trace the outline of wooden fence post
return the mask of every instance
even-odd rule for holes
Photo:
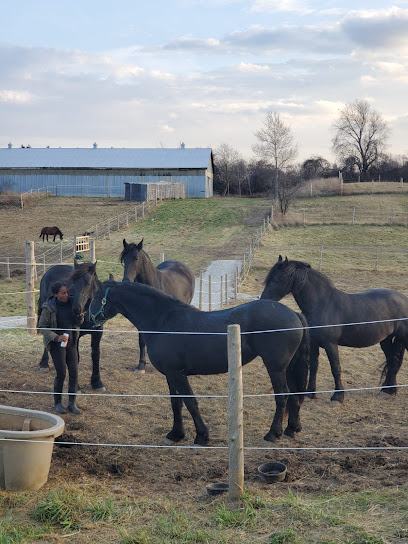
[[[26,296],[27,318],[27,325],[29,334],[36,334],[36,330],[35,328],[36,324],[35,319],[35,298],[34,289],[35,285],[34,278],[35,256],[34,251],[34,241],[26,241],[25,251],[26,265]]]
[[[94,240],[91,240],[90,243],[90,262],[95,263],[96,259],[96,244]]]
[[[236,324],[228,325],[228,434],[229,456],[229,477],[228,500],[230,502],[238,500],[243,494],[244,478],[244,460],[243,437],[243,398],[242,375],[241,341],[240,334],[240,326]]]
[[[202,310],[203,308],[203,273],[204,272],[200,271],[200,282],[199,301],[199,310]]]
[[[225,274],[225,283],[224,281],[225,289],[225,295],[224,299],[225,301],[225,305],[228,305],[229,298],[228,297],[228,274]]]
[[[221,276],[220,279],[220,307],[222,310],[223,304],[223,276]]]
[[[161,254],[160,252],[160,263],[163,263],[165,259],[163,251]]]

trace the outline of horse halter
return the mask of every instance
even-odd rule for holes
[[[98,311],[94,314],[93,315],[92,310],[91,308],[94,300],[92,300],[90,304],[88,309],[90,321],[94,324],[94,327],[102,325],[107,321],[107,319],[104,314],[104,308],[106,304],[107,300],[107,295],[110,288],[111,287],[107,287],[104,296],[101,301],[101,305]],[[99,316],[101,316],[101,318],[97,320],[95,319]]]

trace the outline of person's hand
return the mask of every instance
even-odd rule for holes
[[[65,342],[67,340],[66,335],[65,337],[63,333],[62,335],[58,336],[57,340],[55,341],[60,342]]]

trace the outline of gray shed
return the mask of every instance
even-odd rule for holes
[[[155,149],[98,148],[96,144],[91,148],[13,148],[10,143],[8,148],[0,149],[0,190],[5,189],[20,193],[28,191],[47,188],[54,194],[65,196],[100,196],[125,197],[125,183],[154,183],[165,182],[186,184],[186,198],[208,198],[213,196],[213,157],[211,148],[186,148],[183,143],[181,148],[173,149],[153,148]]]

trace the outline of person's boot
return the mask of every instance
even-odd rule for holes
[[[61,384],[61,381],[56,378],[55,377],[54,384],[54,409],[60,414],[65,414],[66,410],[63,405],[62,406],[61,399],[62,395],[61,395],[63,387],[63,381]]]
[[[68,409],[71,413],[75,415],[79,415],[81,413],[77,406],[76,405],[76,399],[77,383],[69,383],[68,386],[69,400]]]

